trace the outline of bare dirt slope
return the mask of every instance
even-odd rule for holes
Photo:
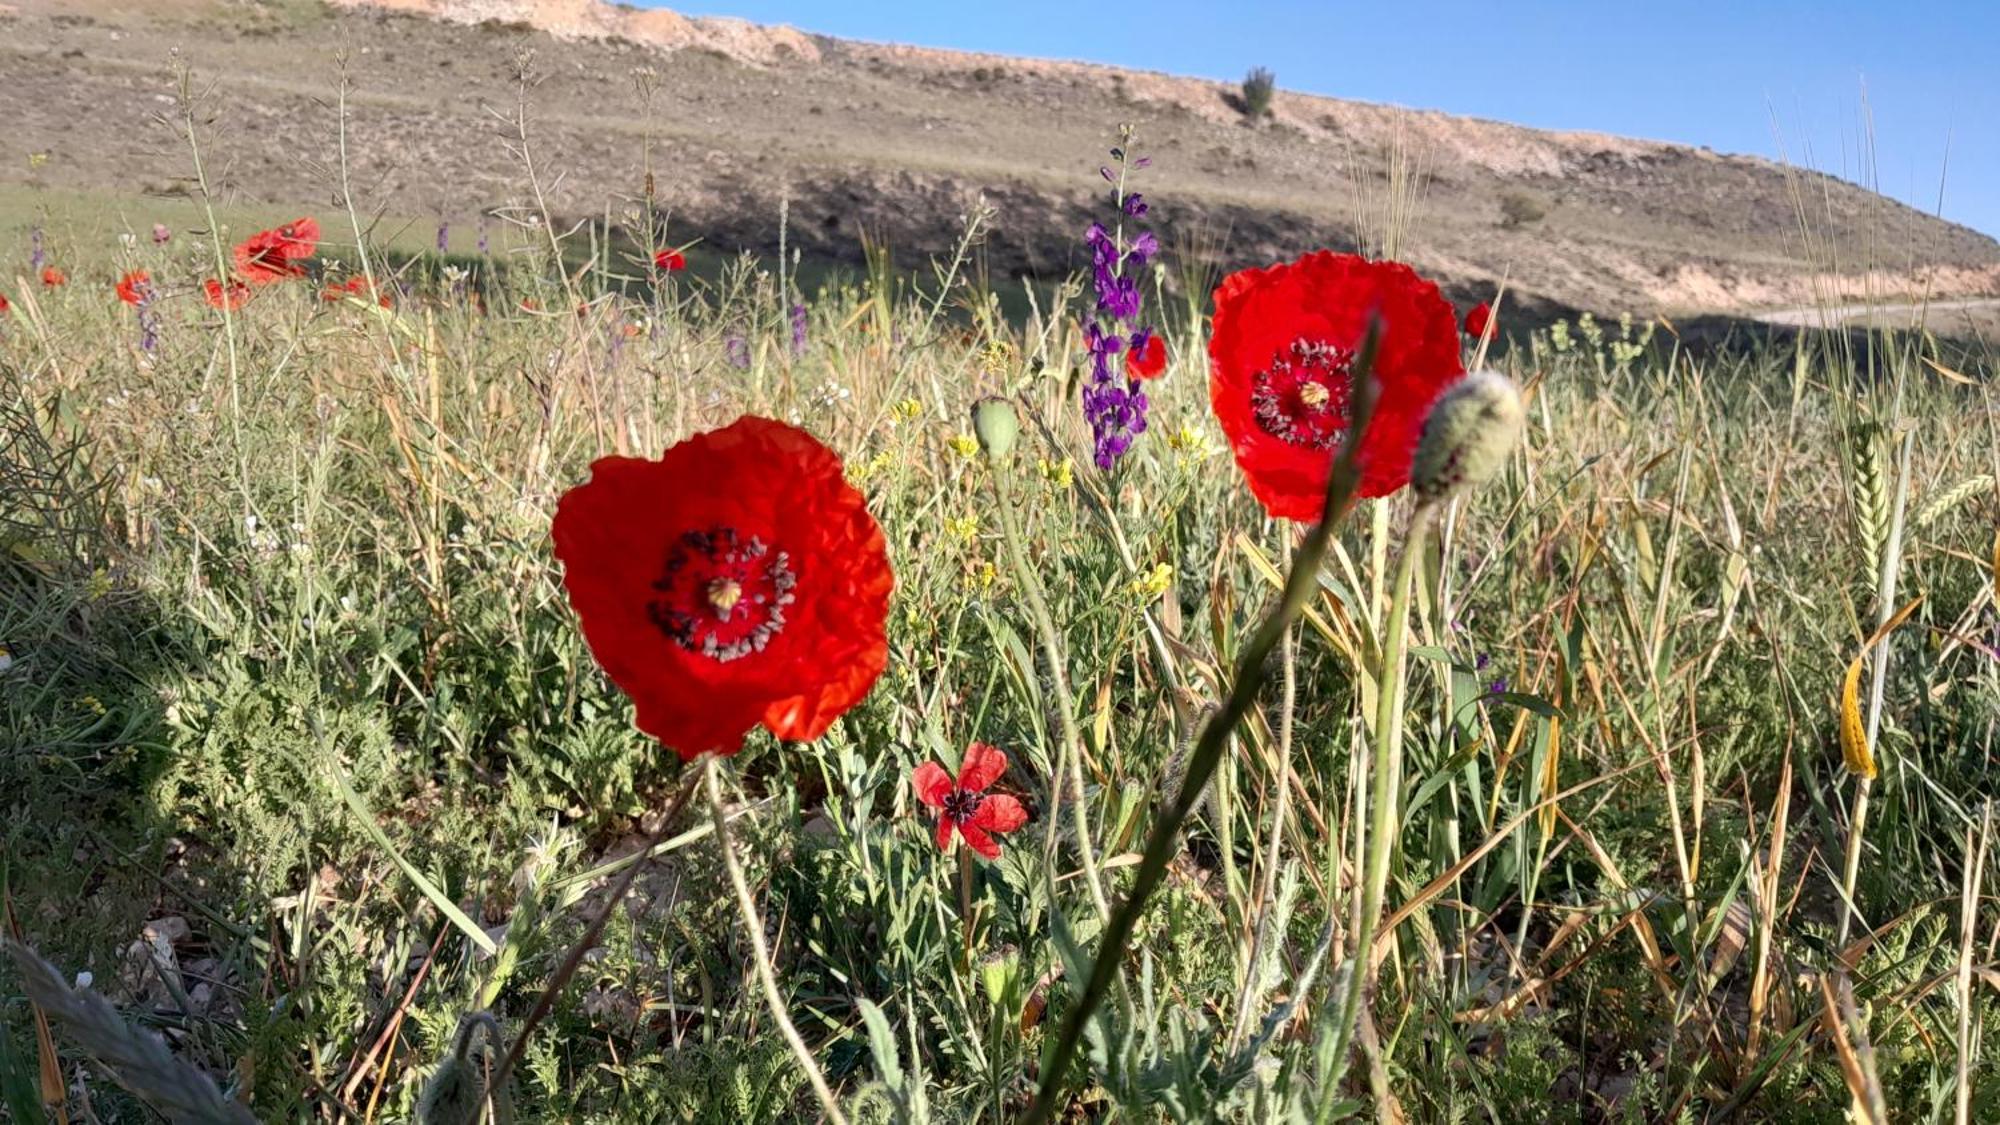
[[[1793,194],[1809,198],[1818,237],[1875,268],[1855,271],[1841,291],[1870,300],[2000,294],[2000,244],[1853,186],[1743,156],[1594,134],[1558,132],[1281,92],[1270,122],[1246,125],[1228,85],[1151,73],[841,41],[785,29],[565,0],[9,0],[0,6],[0,176],[54,188],[176,190],[189,161],[154,115],[172,111],[171,51],[195,65],[215,122],[212,164],[244,199],[323,204],[330,198],[339,59],[351,80],[349,146],[361,201],[398,214],[466,219],[480,210],[523,203],[528,181],[506,138],[517,98],[516,59],[533,51],[531,139],[553,207],[567,216],[615,215],[643,190],[642,148],[651,137],[659,202],[672,209],[676,235],[723,248],[775,249],[779,200],[790,201],[790,242],[810,254],[853,257],[866,230],[909,259],[946,249],[981,196],[999,210],[985,253],[993,272],[1055,272],[1073,265],[1078,232],[1097,206],[1095,171],[1120,122],[1132,122],[1155,161],[1146,186],[1167,239],[1212,246],[1220,266],[1288,255],[1312,244],[1351,246],[1359,201],[1382,194],[1389,150],[1400,143],[1422,158],[1429,184],[1405,254],[1463,300],[1488,293],[1504,275],[1517,299],[1602,312],[1738,314],[1811,302]],[[1531,223],[1504,223],[1501,201],[1514,193],[1546,212]],[[650,103],[637,92],[642,72],[656,85]]]

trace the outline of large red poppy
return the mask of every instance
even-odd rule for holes
[[[806,431],[753,415],[674,445],[658,461],[610,456],[594,462],[591,480],[562,496],[553,525],[554,550],[564,565],[564,583],[594,657],[615,683],[634,700],[638,727],[689,759],[705,751],[736,752],[748,732],[760,722],[783,740],[814,740],[864,696],[887,665],[885,622],[893,582],[883,536],[860,494],[844,479],[839,458]]]
[[[121,277],[115,287],[116,294],[123,303],[136,306],[150,298],[152,285],[149,272],[143,269],[129,272]]]
[[[308,217],[252,235],[233,249],[235,270],[246,281],[256,286],[302,276],[305,270],[300,263],[315,254],[320,236],[320,229],[315,219]]]
[[[1373,316],[1384,325],[1373,369],[1381,393],[1359,452],[1362,496],[1385,496],[1404,486],[1426,413],[1437,396],[1462,374],[1457,317],[1436,286],[1402,264],[1319,250],[1291,263],[1233,273],[1217,288],[1210,345],[1212,406],[1254,495],[1271,516],[1302,521],[1319,519],[1331,468],[1346,436],[1352,388],[1350,368]]]
[[[1008,762],[1003,752],[993,746],[975,742],[968,747],[956,779],[935,762],[925,762],[914,771],[911,783],[921,803],[940,811],[934,837],[940,850],[950,851],[955,831],[978,854],[989,860],[998,858],[1001,848],[992,835],[1013,832],[1029,819],[1025,809],[1014,796],[984,792],[1005,772]]]
[[[204,280],[203,287],[204,297],[208,304],[215,308],[230,311],[235,311],[247,303],[251,295],[249,287],[242,281],[231,277],[226,283],[214,278]]]

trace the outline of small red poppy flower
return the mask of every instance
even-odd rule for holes
[[[1319,518],[1332,465],[1346,438],[1352,387],[1350,369],[1373,317],[1384,325],[1372,373],[1381,391],[1359,453],[1362,497],[1386,496],[1405,485],[1424,419],[1437,395],[1463,374],[1457,317],[1436,286],[1402,264],[1319,250],[1290,263],[1232,273],[1217,290],[1209,350],[1211,403],[1252,492],[1270,515],[1305,522]]]
[[[339,284],[326,286],[321,293],[321,301],[329,303],[339,302],[350,296],[364,298],[374,292],[378,306],[385,308],[391,307],[391,301],[388,295],[375,290],[364,275],[356,275]]]
[[[226,283],[210,277],[203,284],[204,299],[214,308],[232,311],[242,308],[252,296],[249,287],[241,280],[234,278],[229,279]]]
[[[123,303],[136,306],[150,299],[152,291],[152,284],[149,272],[143,269],[128,272],[116,283],[115,290],[118,297]]]
[[[1167,361],[1167,351],[1163,340],[1158,334],[1147,332],[1130,353],[1127,362],[1127,371],[1134,378],[1144,380],[1156,378],[1164,373]]]
[[[4,294],[0,294],[0,314],[7,313],[12,306]]]
[[[684,255],[678,250],[660,250],[654,256],[654,265],[656,270],[663,272],[680,272],[686,268],[686,261]]]
[[[43,269],[40,276],[41,283],[46,287],[58,287],[67,283],[67,277],[64,271],[54,266],[48,266]]]
[[[978,855],[990,860],[998,858],[1001,848],[992,835],[1013,832],[1028,821],[1027,811],[1014,796],[985,792],[1005,771],[1009,762],[1002,751],[987,744],[975,742],[967,748],[956,779],[935,762],[925,762],[914,771],[912,781],[917,797],[925,805],[939,810],[935,839],[940,851],[950,852],[955,831]]]
[[[861,496],[844,478],[839,457],[803,429],[749,415],[722,429],[696,435],[668,449],[659,461],[609,456],[593,463],[591,480],[561,497],[553,525],[554,551],[563,564],[565,587],[596,661],[635,704],[637,727],[689,759],[708,751],[735,753],[748,732],[760,723],[781,739],[809,742],[866,695],[888,662],[885,627],[892,581],[884,537]]]
[[[1470,309],[1463,320],[1464,333],[1475,338],[1483,338],[1487,332],[1492,319],[1491,309],[1489,303],[1481,302]]]
[[[251,236],[233,249],[235,269],[243,279],[254,285],[262,285],[302,276],[305,270],[300,263],[315,254],[321,231],[316,221],[308,217]]]

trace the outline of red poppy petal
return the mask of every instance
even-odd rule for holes
[[[969,823],[957,826],[959,833],[970,847],[979,855],[989,860],[998,859],[1001,850],[1000,845],[984,830],[975,824]]]
[[[1017,799],[1007,794],[993,794],[984,798],[972,820],[974,826],[989,832],[1002,834],[1015,831],[1028,821],[1028,812]]]
[[[935,762],[925,761],[912,774],[913,787],[916,795],[923,804],[934,808],[942,806],[944,798],[954,786],[950,774]]]
[[[935,827],[935,841],[938,848],[941,852],[949,853],[953,845],[953,839],[954,823],[947,817],[940,816]]]
[[[1008,761],[1004,753],[989,744],[974,742],[966,749],[959,771],[959,787],[969,792],[982,792],[991,786],[1007,769]]]

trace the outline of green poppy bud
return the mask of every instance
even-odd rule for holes
[[[1432,406],[1426,418],[1410,474],[1411,485],[1421,500],[1432,503],[1454,493],[1479,486],[1498,474],[1520,440],[1525,420],[1520,393],[1511,380],[1490,370],[1469,374],[1446,390]]]
[[[988,397],[980,400],[973,406],[973,428],[981,447],[994,462],[1003,462],[1009,459],[1019,431],[1019,420],[1012,403],[1003,397]]]

